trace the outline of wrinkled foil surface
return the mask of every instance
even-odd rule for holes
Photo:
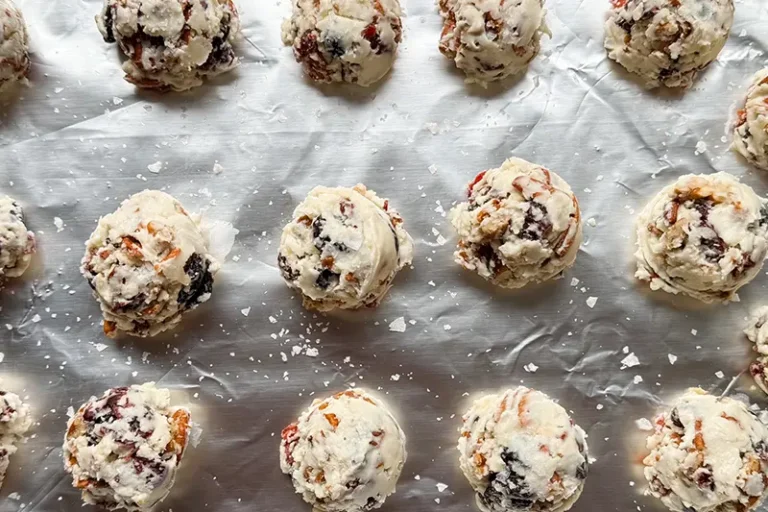
[[[93,19],[101,6],[98,0],[18,0],[29,25],[33,57],[30,84],[0,106],[0,190],[21,200],[40,247],[32,269],[0,293],[0,372],[5,386],[30,402],[37,422],[13,459],[0,498],[0,511],[81,511],[79,495],[62,468],[61,449],[68,411],[110,387],[152,381],[174,390],[176,403],[189,403],[202,432],[199,444],[186,453],[173,494],[156,510],[309,511],[278,467],[279,434],[313,399],[355,385],[377,390],[391,405],[408,437],[409,457],[398,488],[382,511],[474,511],[473,494],[458,469],[456,443],[461,416],[473,393],[524,384],[557,398],[588,433],[593,465],[576,511],[663,510],[653,498],[644,496],[640,462],[646,434],[636,424],[688,387],[698,385],[714,393],[744,393],[762,406],[767,400],[743,372],[753,356],[743,332],[746,317],[765,301],[766,271],[740,292],[742,302],[709,306],[651,290],[634,280],[634,217],[653,194],[682,174],[730,171],[765,196],[768,180],[729,151],[724,129],[752,74],[767,64],[768,5],[761,0],[738,0],[732,36],[720,57],[685,94],[647,91],[606,57],[601,38],[608,0],[548,0],[547,22],[553,33],[524,77],[485,89],[468,85],[437,50],[441,20],[431,0],[404,0],[404,38],[393,72],[375,88],[311,85],[280,39],[280,21],[291,12],[288,0],[239,0],[245,39],[239,44],[242,66],[192,93],[163,95],[138,91],[122,79],[117,49],[101,40]],[[85,242],[100,216],[114,211],[124,197],[147,188],[163,189],[209,220],[231,222],[240,233],[217,278],[212,299],[187,317],[179,329],[155,339],[106,339],[101,332],[99,308],[78,269]],[[279,276],[275,261],[281,230],[298,202],[316,185],[351,186],[361,181],[398,208],[417,246],[413,268],[403,270],[379,309],[324,315],[307,312]],[[465,196],[466,185],[480,170],[495,167],[511,155],[544,165],[567,180],[579,198],[585,219],[584,242],[575,265],[562,279],[516,291],[495,289],[453,262],[454,235],[445,213]],[[622,369],[622,361],[633,352],[640,364]]]

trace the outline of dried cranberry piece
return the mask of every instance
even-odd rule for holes
[[[371,48],[375,53],[380,54],[383,49],[381,42],[380,36],[376,27],[376,23],[377,19],[375,17],[374,22],[365,27],[362,33],[362,37],[368,41],[369,41]]]

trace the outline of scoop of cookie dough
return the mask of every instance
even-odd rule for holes
[[[655,421],[655,431],[647,438],[647,447],[651,452],[644,460],[644,474],[650,485],[649,493],[658,498],[671,510],[677,512],[695,511],[700,512],[746,511],[756,509],[765,495],[768,478],[768,460],[767,456],[768,430],[763,422],[742,402],[726,397],[715,397],[698,388],[692,388],[676,401],[670,410],[659,415]]]
[[[0,91],[5,85],[25,79],[30,66],[30,61],[28,51],[28,36],[26,26],[21,12],[11,0],[0,0]]]
[[[100,505],[110,509],[147,510],[164,499],[170,492],[189,437],[190,413],[185,408],[170,406],[170,390],[156,388],[154,382],[139,385],[109,389],[99,398],[93,397],[79,408],[76,414],[69,420],[63,448],[65,468],[72,476],[73,486],[82,490],[82,500],[88,504]]]
[[[233,0],[105,0],[102,11],[95,19],[105,41],[110,43],[117,42],[127,59],[123,65],[126,80],[141,88],[187,90],[201,85],[204,78],[211,77],[230,71],[240,64],[233,47],[239,35],[240,25],[238,13]]]
[[[743,108],[738,111],[738,117],[734,131],[732,148],[743,156],[750,162],[760,169],[768,171],[768,67],[755,74],[749,87]]]
[[[456,206],[450,213],[450,219],[458,234],[458,247],[454,255],[457,263],[467,269],[472,270],[496,285],[508,288],[520,288],[530,283],[548,280],[560,274],[574,263],[581,242],[582,226],[579,204],[568,184],[554,172],[521,159],[511,158],[504,162],[501,167],[481,172],[468,186],[469,201]]]
[[[727,41],[734,18],[734,0],[610,0],[614,7],[610,10],[605,26],[605,44],[609,57],[640,77],[648,87],[690,87],[698,72],[715,60]]]
[[[17,450],[17,444],[22,441],[26,433],[32,424],[29,406],[21,400],[19,396],[14,393],[0,390],[0,488],[2,487],[6,473],[10,463],[10,458]]]
[[[750,364],[749,369],[757,385],[766,393],[768,393],[768,306],[761,306],[752,316],[749,321],[747,327],[744,331],[750,341],[755,344],[753,348],[758,355],[755,360]]]
[[[574,423],[563,407],[541,392],[523,387],[518,387],[495,394],[487,394],[476,400],[464,416],[458,444],[460,468],[476,493],[477,506],[484,512],[562,512],[570,509],[580,496],[588,473],[588,449],[584,431]]]
[[[413,256],[413,241],[404,228],[402,218],[390,205],[388,200],[382,199],[361,184],[351,188],[316,187],[294,211],[292,221],[284,228],[279,249],[278,264],[287,285],[301,292],[305,307],[321,311],[336,309],[352,309],[377,306],[389,289],[398,271],[411,263]]]
[[[739,183],[736,178],[726,173],[721,172],[709,175],[685,175],[658,193],[643,210],[637,220],[637,278],[650,282],[652,290],[660,289],[673,294],[683,293],[705,302],[725,302],[738,299],[737,290],[752,280],[761,270],[768,248],[768,208],[765,200],[758,197],[750,187]]]
[[[153,336],[177,325],[185,312],[210,299],[215,274],[219,269],[219,263],[209,254],[208,241],[200,229],[199,220],[189,215],[178,201],[166,193],[154,190],[145,190],[126,199],[117,211],[101,218],[96,229],[86,243],[86,252],[82,261],[81,272],[88,281],[101,305],[104,318],[104,332],[111,336],[121,332],[140,337]]]
[[[316,512],[364,512],[380,507],[394,490],[407,456],[405,435],[396,420],[383,403],[365,390],[356,389],[339,393],[325,400],[317,400],[293,423],[281,431],[280,462],[283,473],[291,476],[295,489]]]
[[[17,277],[22,275],[30,265],[32,257],[36,249],[36,242],[34,234],[28,230],[24,222],[24,216],[22,207],[10,197],[0,195],[0,281],[4,277]]]
[[[448,58],[454,61],[457,67],[465,73],[467,82],[485,85],[489,82],[502,79],[525,72],[529,64],[539,52],[541,34],[550,34],[545,22],[545,11],[542,0],[439,0],[439,9],[444,23],[439,46],[440,51]]]
[[[368,86],[382,79],[392,67],[402,35],[401,10],[398,0],[293,0],[293,12],[291,18],[285,20],[282,27],[283,44],[292,46],[296,60],[301,63],[307,76],[313,80],[326,83],[345,82]]]

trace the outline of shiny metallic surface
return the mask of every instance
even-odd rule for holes
[[[457,429],[470,394],[524,383],[557,398],[587,432],[594,463],[576,511],[662,510],[653,498],[645,497],[639,467],[644,435],[634,421],[652,417],[662,403],[691,385],[721,393],[748,365],[751,347],[741,332],[749,313],[765,302],[765,271],[741,292],[741,303],[707,306],[651,290],[633,279],[634,217],[650,196],[682,174],[728,171],[766,195],[768,179],[729,152],[723,129],[751,75],[766,64],[768,6],[761,0],[739,0],[731,37],[720,58],[685,93],[647,92],[607,58],[601,44],[606,0],[548,0],[547,20],[553,34],[525,77],[486,89],[468,86],[436,48],[442,23],[431,0],[405,1],[404,38],[393,72],[377,88],[315,86],[304,79],[289,49],[280,44],[280,22],[291,10],[287,0],[239,0],[244,34],[241,68],[192,93],[162,95],[138,91],[123,80],[116,49],[102,41],[93,20],[99,0],[18,0],[29,24],[33,53],[31,85],[0,106],[0,189],[23,202],[40,251],[26,277],[10,282],[0,296],[0,370],[5,386],[28,399],[38,422],[12,461],[0,499],[1,512],[80,510],[79,495],[62,468],[61,449],[68,411],[109,387],[153,380],[176,391],[178,402],[189,402],[203,431],[199,446],[187,451],[174,491],[158,510],[308,510],[278,466],[279,433],[315,398],[354,385],[379,390],[396,412],[408,437],[409,457],[397,492],[385,504],[384,511],[474,511],[473,494],[457,468]],[[231,222],[240,232],[217,280],[212,299],[187,317],[179,329],[155,339],[106,339],[101,333],[99,308],[78,269],[85,242],[99,216],[115,210],[122,198],[146,188],[161,188],[207,218]],[[579,198],[585,221],[584,242],[575,265],[561,280],[513,292],[497,290],[452,262],[453,233],[445,214],[478,171],[497,166],[512,154],[549,167],[568,181]],[[417,245],[413,268],[404,270],[379,309],[328,315],[308,313],[281,280],[275,263],[280,231],[298,202],[316,185],[352,185],[363,182],[398,209]],[[743,375],[728,392],[744,392],[763,406],[767,400]],[[627,354],[634,353],[641,364],[622,369]],[[406,332],[391,331],[389,325],[403,316]]]

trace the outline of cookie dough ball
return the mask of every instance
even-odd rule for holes
[[[382,199],[361,184],[351,188],[316,187],[294,211],[292,221],[284,228],[279,248],[278,263],[282,275],[288,286],[301,292],[305,308],[317,310],[352,309],[377,306],[389,289],[398,271],[413,261],[413,241],[404,228],[402,218],[390,205],[388,200]]]
[[[730,174],[721,172],[709,175],[685,175],[664,189],[651,200],[637,218],[637,278],[650,282],[652,290],[660,289],[673,294],[683,293],[707,303],[738,300],[737,290],[752,280],[761,270],[768,248],[768,208],[765,200],[760,198],[749,186],[740,183]]]
[[[744,403],[727,397],[717,398],[698,388],[692,388],[676,401],[673,407],[656,418],[654,432],[647,438],[647,447],[651,452],[644,460],[644,474],[650,485],[649,493],[658,498],[673,512],[686,512],[746,511],[756,509],[764,497],[768,480],[768,467],[766,445],[768,438],[766,426]]]
[[[219,264],[209,253],[207,237],[201,232],[198,219],[189,215],[178,201],[166,193],[154,190],[145,190],[126,199],[116,211],[100,219],[96,229],[86,243],[86,252],[82,261],[81,272],[88,281],[101,305],[104,318],[104,332],[111,337],[119,331],[139,337],[153,336],[177,325],[181,320],[182,315],[210,298],[215,274],[219,269]]]
[[[747,327],[744,331],[750,341],[756,345],[753,348],[758,355],[755,360],[750,364],[749,369],[757,385],[766,393],[768,393],[768,306],[761,306],[749,320]]]
[[[460,468],[476,493],[477,506],[484,512],[562,512],[570,509],[580,496],[588,473],[588,450],[584,431],[576,425],[563,408],[543,393],[522,386],[496,394],[488,394],[475,401],[464,416],[458,444]]]
[[[507,288],[520,288],[530,283],[544,281],[559,275],[574,263],[581,242],[582,226],[579,204],[568,184],[554,172],[521,159],[510,158],[499,168],[481,172],[469,185],[468,192],[469,201],[458,205],[450,212],[450,219],[458,234],[458,248],[454,254],[456,262],[463,267],[474,271],[494,284]]]
[[[180,462],[189,438],[190,414],[187,409],[170,406],[170,390],[156,388],[153,382],[139,385],[109,389],[99,398],[93,397],[81,407],[69,421],[63,449],[65,468],[72,476],[74,487],[81,489],[83,501],[88,504],[100,505],[110,509],[147,510],[167,497],[173,485]]]
[[[402,35],[401,10],[398,0],[293,0],[293,12],[291,18],[285,20],[282,27],[282,39],[285,45],[292,46],[296,60],[302,64],[306,75],[313,80],[326,83],[345,82],[368,86],[382,79],[392,67]]]
[[[743,156],[756,167],[768,171],[768,67],[754,75],[746,97],[744,107],[738,111],[738,117],[734,131],[732,148]]]
[[[2,390],[0,390],[0,488],[2,487],[6,473],[10,463],[10,458],[17,450],[17,444],[22,441],[26,433],[32,424],[29,406],[23,402],[19,396],[13,393]]]
[[[545,22],[545,11],[542,0],[439,0],[439,9],[444,22],[439,48],[446,57],[454,61],[457,67],[465,73],[467,82],[485,85],[489,82],[499,80],[525,72],[529,64],[539,52],[541,34],[550,34]]]
[[[4,277],[19,277],[28,269],[36,249],[36,242],[34,234],[28,230],[24,222],[24,216],[22,207],[10,197],[0,195],[0,281]]]
[[[291,476],[295,489],[316,512],[364,512],[380,507],[389,495],[393,494],[407,456],[405,435],[396,420],[383,403],[363,389],[344,391],[324,400],[317,400],[293,423],[281,431],[280,462],[283,473]]]
[[[686,88],[691,86],[698,72],[715,60],[725,44],[733,24],[734,12],[734,0],[611,0],[613,7],[610,11],[605,26],[605,44],[609,57],[640,77],[649,88],[662,86]]]
[[[111,43],[117,42],[127,59],[123,65],[126,80],[141,88],[183,91],[200,86],[204,78],[211,77],[230,71],[239,64],[233,46],[238,38],[240,27],[238,12],[232,0],[105,0],[101,13],[96,18],[97,25],[105,41]]]
[[[0,91],[5,85],[25,79],[30,66],[28,50],[28,36],[26,26],[21,12],[11,0],[0,0]]]

